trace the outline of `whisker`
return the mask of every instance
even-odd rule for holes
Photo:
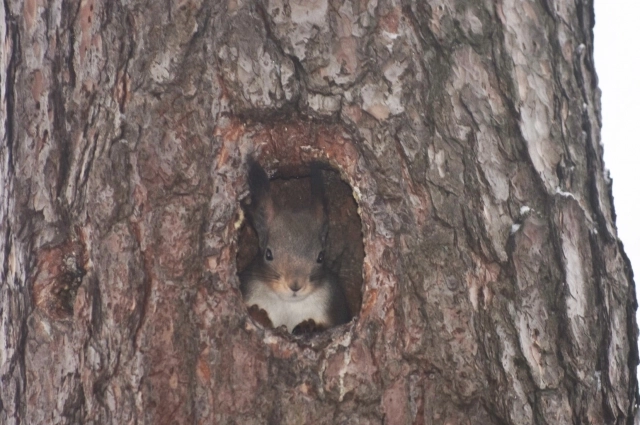
[[[311,274],[309,280],[312,282],[316,282],[322,280],[325,276],[325,271],[323,268],[319,268],[311,272]]]
[[[280,278],[280,274],[271,268],[265,265],[258,265],[260,266],[250,267],[244,270],[241,275],[251,278],[256,278],[265,281],[276,281]]]

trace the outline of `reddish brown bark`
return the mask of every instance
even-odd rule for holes
[[[227,424],[485,424],[632,423],[638,397],[636,303],[631,268],[617,237],[609,183],[604,173],[599,135],[599,97],[592,57],[592,2],[499,0],[495,2],[437,1],[200,1],[163,2],[7,0],[0,5],[0,114],[2,125],[0,154],[0,422],[38,424],[212,423]],[[245,161],[251,153],[271,170],[293,169],[316,159],[331,165],[352,189],[361,220],[364,249],[362,306],[354,322],[313,337],[296,337],[262,327],[249,318],[238,290],[236,262],[241,199],[247,194]]]

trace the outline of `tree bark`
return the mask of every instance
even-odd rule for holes
[[[632,424],[638,400],[636,300],[632,271],[617,236],[610,187],[602,159],[599,89],[593,63],[593,6],[591,1],[548,0],[446,1],[329,1],[325,0],[203,1],[6,0],[0,6],[0,114],[2,121],[0,159],[0,424],[265,424]],[[272,169],[319,160],[332,165],[352,188],[361,218],[364,249],[362,307],[353,322],[313,337],[296,337],[260,326],[248,317],[238,289],[236,259],[241,199],[247,194],[245,161],[252,154]]]

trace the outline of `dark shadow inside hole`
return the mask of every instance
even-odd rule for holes
[[[362,300],[364,247],[362,237],[362,227],[357,204],[353,196],[351,187],[341,179],[337,170],[323,169],[322,174],[327,204],[329,225],[325,255],[325,265],[338,276],[343,287],[352,316],[358,316]],[[307,200],[310,195],[310,181],[308,168],[287,168],[281,167],[270,181],[270,189],[273,197],[281,204],[295,209],[296,205]],[[239,230],[238,239],[237,268],[240,272],[246,268],[258,252],[258,241],[257,234],[246,218]],[[246,205],[249,199],[245,199],[242,204]]]

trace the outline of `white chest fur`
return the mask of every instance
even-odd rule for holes
[[[313,319],[318,324],[328,325],[329,319],[327,312],[330,294],[328,287],[320,287],[306,297],[302,299],[295,297],[284,299],[265,285],[261,285],[253,291],[245,301],[247,306],[251,306],[255,304],[266,311],[274,327],[285,325],[290,333],[298,324],[306,320]]]

